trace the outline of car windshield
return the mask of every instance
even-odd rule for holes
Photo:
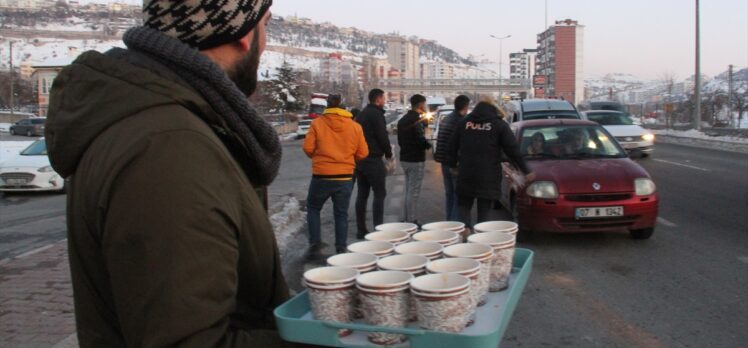
[[[587,113],[587,118],[591,121],[597,122],[599,124],[604,126],[623,125],[632,125],[634,124],[632,120],[629,116],[619,112],[608,112],[606,113]]]
[[[33,124],[43,124],[45,123],[45,119],[32,119],[31,122]]]
[[[523,120],[553,119],[580,119],[579,115],[573,111],[563,112],[565,111],[543,111],[539,112],[526,112],[523,116]]]
[[[311,114],[316,114],[320,115],[323,114],[326,107],[321,105],[312,104],[310,107],[309,112]]]
[[[521,135],[521,152],[526,159],[569,159],[592,158],[619,158],[626,157],[625,153],[600,126],[585,125],[581,126],[560,125],[556,126],[544,126],[523,128]]]
[[[28,156],[39,156],[43,155],[46,156],[47,154],[46,142],[43,140],[37,140],[21,152],[21,155]]]

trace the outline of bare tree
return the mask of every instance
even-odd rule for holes
[[[672,104],[671,105],[675,85],[676,75],[671,71],[666,71],[660,75],[660,81],[664,87],[664,92],[663,100],[666,105],[665,111],[666,119],[666,127],[671,128],[673,124],[673,120],[674,116]]]
[[[738,117],[737,128],[741,128],[741,121],[743,117],[743,113],[748,110],[748,88],[744,83],[743,86],[734,89],[732,95],[730,95],[730,100],[734,111],[737,111]],[[729,116],[732,120],[732,111]]]

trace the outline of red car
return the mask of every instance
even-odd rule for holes
[[[593,122],[582,120],[548,119],[519,122],[511,125],[520,147],[521,152],[532,172],[536,174],[535,180],[524,185],[524,175],[509,162],[503,162],[502,202],[511,212],[520,227],[519,238],[525,239],[534,231],[567,232],[628,231],[633,239],[647,239],[653,234],[658,212],[658,196],[655,185],[648,173],[628,157],[626,152],[604,128]]]

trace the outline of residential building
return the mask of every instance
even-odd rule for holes
[[[535,85],[535,97],[541,97],[558,98],[567,100],[575,104],[579,103],[584,98],[583,58],[584,26],[573,20],[567,19],[559,21],[537,36],[538,50],[536,57],[536,71],[535,76],[541,76],[545,78],[535,78],[536,81],[544,81],[542,85]]]
[[[49,105],[49,95],[54,80],[62,68],[72,63],[73,58],[65,57],[63,58],[57,58],[38,64],[31,66],[35,70],[31,77],[35,77],[37,86],[38,114],[41,117],[46,117]]]
[[[513,53],[510,53],[510,79],[530,79],[530,61],[527,53],[523,52],[517,52]]]
[[[419,78],[424,79],[451,79],[455,78],[455,72],[456,68],[455,64],[452,64],[444,62],[424,62],[420,64],[421,77]]]
[[[420,49],[418,44],[411,40],[397,36],[391,36],[387,38],[387,49],[388,61],[392,66],[400,71],[401,78],[410,79],[417,79],[421,78],[420,65]]]
[[[330,53],[328,57],[321,60],[318,74],[318,78],[323,81],[339,83],[352,83],[357,80],[356,71],[350,61],[343,60],[341,53]]]

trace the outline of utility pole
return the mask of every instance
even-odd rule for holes
[[[9,41],[10,66],[10,79],[9,77],[10,83],[10,96],[9,100],[10,104],[10,108],[11,120],[13,120],[14,110],[14,78],[13,55],[13,41]]]
[[[499,98],[503,98],[502,91],[502,76],[503,56],[503,40],[511,37],[511,35],[509,35],[502,37],[498,37],[494,35],[490,35],[490,37],[498,40],[499,42],[500,53],[499,66]]]
[[[548,20],[548,0],[545,0],[545,15],[544,30],[547,30],[548,28],[548,24],[547,26]]]
[[[728,108],[729,112],[728,113],[730,121],[730,126],[734,126],[733,107],[733,95],[734,91],[733,86],[733,66],[731,63],[728,67]]]
[[[699,0],[695,0],[695,84],[694,88],[695,102],[695,130],[701,130],[701,89],[700,54],[700,23],[699,4]]]

